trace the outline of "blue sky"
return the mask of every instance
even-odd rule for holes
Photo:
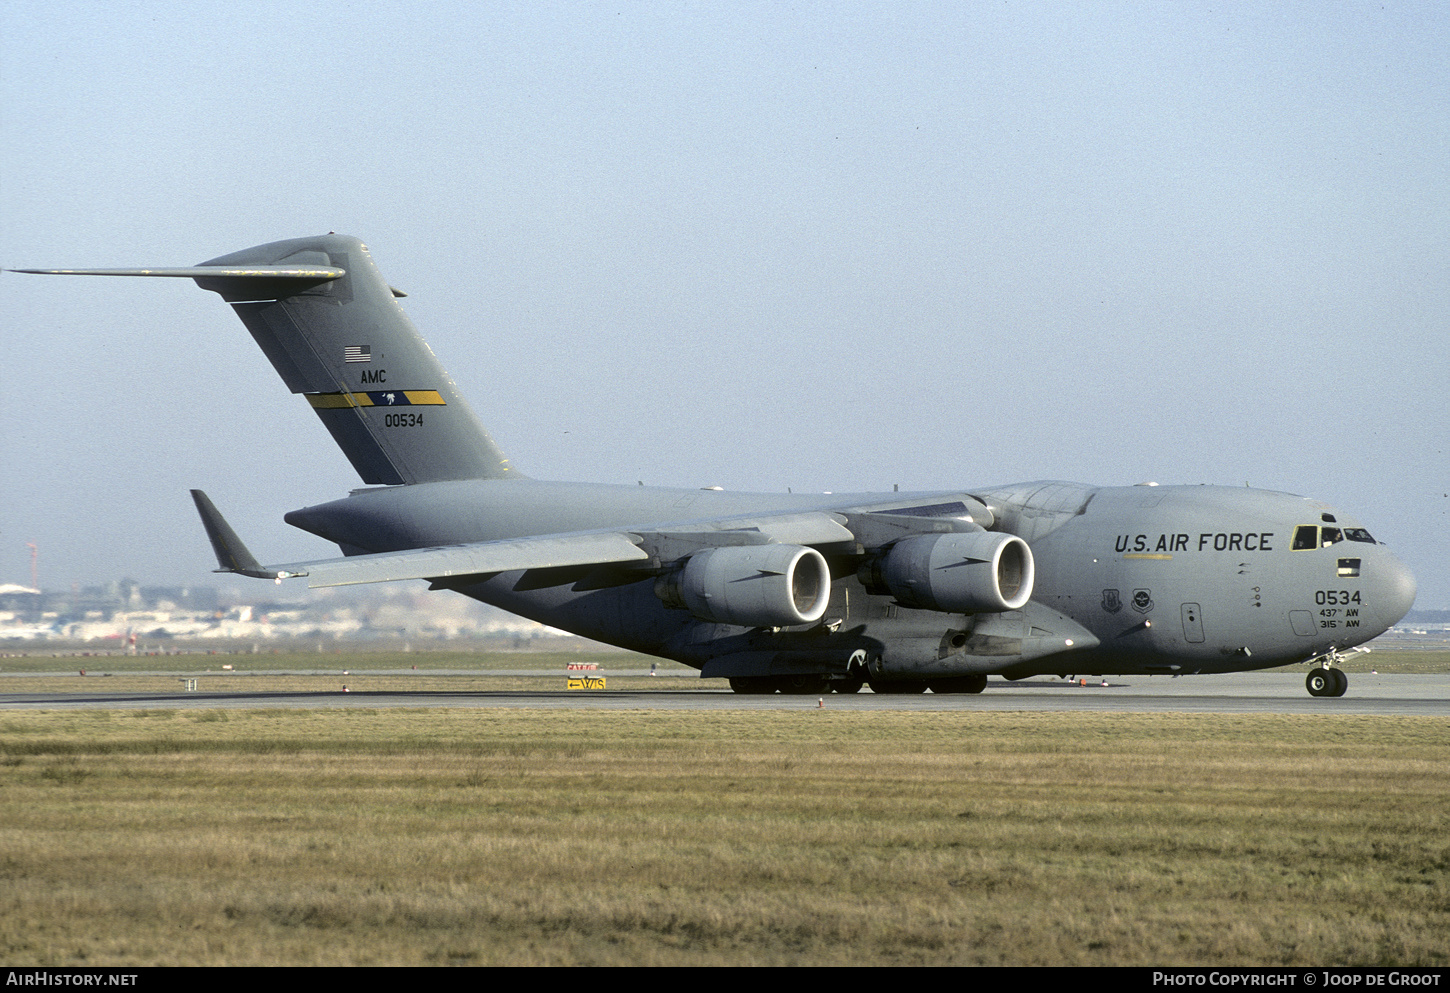
[[[1358,517],[1416,570],[1422,608],[1450,607],[1450,365],[1445,346],[1450,304],[1450,18],[1439,4],[419,4],[9,3],[0,8],[0,266],[184,265],[264,242],[334,230],[363,237],[423,333],[516,465],[533,477],[783,491],[966,488],[1024,480],[1248,484],[1316,496]],[[146,582],[217,582],[186,489],[206,488],[261,557],[279,561],[331,554],[331,547],[282,523],[285,510],[341,496],[359,482],[302,399],[289,395],[225,304],[186,281],[70,280],[0,275],[7,371],[0,443],[8,468],[0,501],[0,581],[28,581],[27,541],[37,542],[45,587],[131,576]]]

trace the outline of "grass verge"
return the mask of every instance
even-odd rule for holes
[[[521,710],[193,710],[6,712],[0,718],[0,955],[8,963],[59,964],[1354,964],[1446,965],[1450,917],[1446,721],[1434,718],[843,712],[606,712]]]

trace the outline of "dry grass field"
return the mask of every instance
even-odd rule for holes
[[[1450,961],[1450,741],[1445,720],[1418,718],[841,712],[806,708],[794,712],[616,712],[523,710],[196,710],[9,712],[0,715],[0,959],[10,964],[1444,964]]]

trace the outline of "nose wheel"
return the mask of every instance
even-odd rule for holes
[[[1306,679],[1306,688],[1311,696],[1326,697],[1339,697],[1344,695],[1348,686],[1348,676],[1340,669],[1320,667],[1311,670]]]

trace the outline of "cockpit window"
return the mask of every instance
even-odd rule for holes
[[[1300,550],[1331,546],[1346,540],[1372,544],[1377,543],[1365,529],[1359,528],[1342,529],[1337,527],[1309,525],[1300,525],[1295,528],[1292,543],[1293,550]]]

